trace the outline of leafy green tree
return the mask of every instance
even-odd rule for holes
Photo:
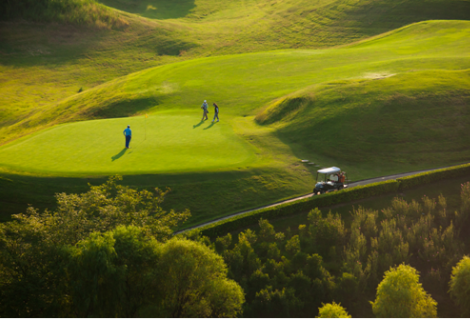
[[[354,310],[359,294],[359,282],[357,278],[353,275],[348,273],[343,273],[341,277],[338,279],[337,284],[335,288],[335,296],[342,302],[344,306],[348,308],[348,310]]]
[[[297,253],[301,251],[299,235],[294,235],[291,239],[287,241],[285,248],[290,257],[292,257],[296,255]]]
[[[153,304],[156,298],[159,294],[159,284],[155,276],[157,266],[159,259],[159,251],[161,244],[153,238],[148,236],[142,228],[134,226],[119,226],[110,232],[114,240],[114,248],[116,255],[113,260],[117,267],[125,270],[124,276],[120,278],[122,282],[119,287],[121,291],[115,307],[119,312],[118,316],[128,318],[137,316],[140,309],[148,305]]]
[[[376,299],[372,304],[373,313],[376,317],[385,318],[393,317],[398,318],[437,317],[437,304],[423,288],[419,281],[419,274],[413,267],[402,264],[396,268],[392,268],[385,272],[384,278],[377,288],[377,294]]]
[[[123,281],[126,272],[126,268],[122,266],[117,266],[115,260],[117,256],[114,246],[115,240],[111,233],[102,234],[98,233],[92,233],[89,238],[80,242],[77,247],[70,246],[70,262],[67,269],[69,274],[69,292],[72,298],[72,314],[76,317],[84,318],[87,317],[117,317],[121,315],[118,308],[120,300],[120,295],[125,288],[122,287]]]
[[[332,303],[325,304],[320,308],[319,309],[319,314],[316,318],[351,318],[351,317],[341,305],[334,302]]]
[[[17,221],[0,223],[0,317],[41,317],[68,316],[63,313],[67,298],[62,295],[64,283],[64,253],[61,247],[42,241],[44,234],[44,228],[38,223],[23,224]]]
[[[320,253],[325,256],[329,253],[329,249],[332,245],[339,249],[343,247],[346,234],[344,224],[341,218],[338,214],[333,215],[330,211],[326,218],[322,218],[321,213],[318,209],[314,209],[309,214],[308,218],[311,223],[309,228],[309,232],[315,246]]]
[[[252,305],[253,311],[253,315],[247,315],[250,317],[262,317],[271,318],[284,317],[282,318],[292,317],[295,313],[302,305],[302,304],[295,295],[294,290],[291,288],[279,290],[280,289],[273,289],[270,285],[266,288],[257,293]]]
[[[461,309],[462,315],[464,317],[470,317],[470,259],[468,256],[464,256],[453,269],[450,282],[450,289],[449,291],[451,295],[455,300],[457,304]]]
[[[117,175],[101,186],[91,187],[90,191],[80,195],[57,194],[58,205],[56,210],[40,213],[32,208],[28,209],[27,214],[13,215],[13,221],[0,224],[0,316],[17,317],[66,317],[75,315],[74,303],[86,306],[81,312],[91,315],[97,315],[97,308],[103,307],[97,301],[83,302],[78,290],[73,292],[75,301],[70,298],[72,287],[67,286],[67,272],[72,273],[74,264],[92,267],[92,256],[97,255],[102,258],[102,265],[88,271],[104,279],[111,270],[102,269],[115,265],[117,269],[126,262],[120,263],[111,252],[118,249],[119,238],[116,234],[116,248],[103,239],[108,239],[109,235],[102,235],[121,225],[137,226],[142,234],[140,238],[165,240],[171,237],[173,228],[188,218],[189,212],[176,213],[163,211],[160,206],[166,193],[156,189],[154,194],[145,190],[139,191],[116,184],[121,178]],[[76,286],[87,286],[91,288],[96,284],[84,283]],[[126,317],[133,312],[128,312],[117,313]],[[136,282],[128,278],[129,282]],[[135,293],[129,296],[136,297]]]
[[[260,242],[265,242],[269,243],[275,241],[275,232],[274,227],[267,221],[269,220],[261,219],[259,221],[259,225],[260,229],[258,238]]]
[[[171,239],[160,248],[157,277],[161,295],[157,308],[159,312],[158,316],[169,317],[233,317],[240,313],[245,298],[241,287],[232,280],[227,279],[227,268],[222,258],[209,248],[201,244],[187,240]]]

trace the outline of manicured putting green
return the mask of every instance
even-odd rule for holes
[[[171,113],[155,114],[147,118],[143,117],[122,118],[81,122],[58,126],[17,142],[0,149],[0,165],[12,170],[49,173],[92,174],[182,172],[220,169],[250,163],[256,160],[254,148],[235,134],[229,124],[225,122],[200,121],[200,112],[194,115]],[[133,135],[129,149],[125,149],[123,131],[127,125],[131,126]]]

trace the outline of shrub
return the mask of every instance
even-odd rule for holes
[[[341,305],[334,302],[332,303],[325,304],[320,308],[319,309],[319,314],[316,318],[351,318],[351,317]]]
[[[399,183],[399,192],[413,187],[422,185],[441,180],[453,178],[468,175],[470,175],[470,164],[465,164],[444,169],[436,170],[398,179],[397,180]]]

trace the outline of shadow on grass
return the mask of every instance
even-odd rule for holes
[[[193,129],[194,129],[202,125],[204,122],[202,119],[198,124],[194,125],[193,124]]]
[[[143,16],[144,17],[152,19],[175,19],[187,16],[196,6],[195,0],[173,0],[171,1],[165,0],[99,0],[97,1],[109,6],[124,11]]]
[[[118,159],[124,155],[128,149],[127,148],[123,148],[119,153],[111,157],[112,161],[114,161]]]
[[[125,117],[129,117],[137,113],[159,105],[160,103],[158,99],[154,97],[146,97],[148,98],[126,99],[121,101],[113,102],[107,104],[103,106],[98,110],[93,110],[90,116],[97,118],[110,118]]]
[[[213,125],[214,127],[215,122],[212,122],[209,126],[203,129],[204,130],[210,129]]]

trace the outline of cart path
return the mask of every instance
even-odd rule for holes
[[[247,213],[255,211],[262,209],[269,208],[307,198],[313,196],[313,192],[305,195],[293,198],[267,205],[239,212],[222,217],[191,227],[180,230],[174,233],[175,235],[191,230],[207,226],[230,218]],[[347,186],[348,189],[369,184],[386,181],[417,174],[442,169],[449,168],[455,166],[455,165],[452,166],[444,167],[404,173],[397,174],[374,178],[362,180],[350,183]]]

